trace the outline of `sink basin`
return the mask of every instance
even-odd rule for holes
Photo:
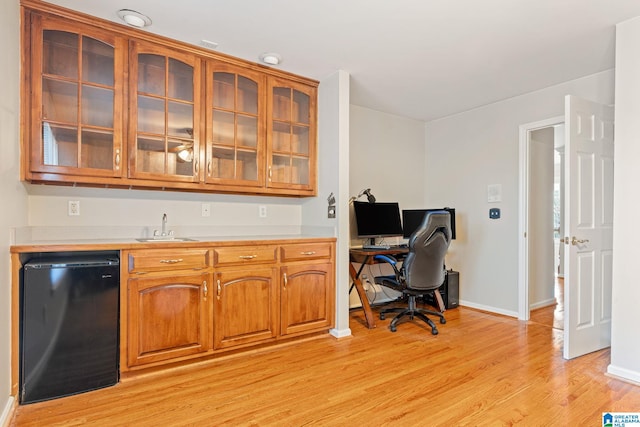
[[[135,240],[142,242],[175,242],[192,241],[196,241],[196,239],[181,237],[165,236],[160,237],[138,238]]]

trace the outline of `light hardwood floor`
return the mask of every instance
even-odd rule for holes
[[[400,324],[395,334],[386,327],[391,320],[379,321],[376,329],[366,330],[361,310],[352,311],[350,326],[354,336],[338,340],[328,336],[276,349],[261,351],[121,383],[113,387],[70,397],[18,407],[10,426],[216,426],[223,425],[298,426],[307,425],[330,426],[494,426],[507,425],[544,426],[549,425],[600,426],[603,411],[640,411],[640,387],[606,376],[609,350],[599,351],[571,361],[562,360],[562,331],[534,321],[526,322],[461,307],[446,312],[447,324],[438,326],[441,334],[433,337],[428,328],[417,322]]]

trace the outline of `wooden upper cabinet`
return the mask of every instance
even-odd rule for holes
[[[208,61],[206,65],[206,129],[207,133],[205,182],[248,186],[261,187],[265,181],[265,127],[264,123],[265,111],[265,76],[257,72],[216,61]]]
[[[268,83],[267,141],[268,151],[267,155],[268,167],[268,188],[285,188],[312,192],[316,187],[317,172],[316,167],[317,160],[316,147],[317,88],[299,83],[275,77],[269,77]]]
[[[123,76],[121,72],[127,46],[123,39],[112,34],[79,24],[31,14],[30,38],[31,42],[30,72],[31,100],[31,127],[23,147],[30,152],[29,172],[115,177],[121,176],[124,168],[122,147],[123,129]]]
[[[26,0],[22,4],[22,52],[22,139],[21,176],[28,181],[128,188],[157,188],[192,191],[293,196],[315,196],[317,189],[317,81],[209,51],[40,2]]]
[[[130,177],[160,180],[172,180],[188,182],[199,182],[200,124],[200,61],[196,56],[143,42],[131,42],[129,59],[130,69],[129,162]]]

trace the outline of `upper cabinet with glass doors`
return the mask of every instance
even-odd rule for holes
[[[129,168],[131,177],[159,180],[172,180],[190,182],[199,182],[200,84],[200,61],[196,56],[141,42],[133,42],[131,47],[130,74],[132,78],[130,82],[129,150],[130,162]]]
[[[21,177],[32,182],[116,187],[291,196],[315,196],[317,189],[316,119],[318,82],[281,71],[82,14],[37,0],[21,0],[23,53],[22,62],[21,114],[24,125],[21,134]]]
[[[29,172],[58,174],[62,176],[75,175],[114,177],[121,176],[123,169],[122,133],[123,125],[123,76],[121,72],[126,46],[123,38],[89,27],[34,15],[31,24],[31,98],[30,163]]]
[[[265,182],[265,128],[264,124],[265,110],[264,88],[265,76],[257,72],[216,61],[208,61],[207,66],[206,89],[206,121],[207,137],[206,158],[206,182],[223,184],[259,187]]]
[[[268,152],[268,187],[275,188],[284,188],[305,191],[313,191],[316,185],[316,107],[317,91],[316,87],[302,84],[270,76],[268,85],[269,105],[267,118]]]

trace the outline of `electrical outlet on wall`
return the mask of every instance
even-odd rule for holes
[[[71,216],[79,216],[80,214],[80,201],[68,201],[68,215]]]
[[[259,217],[262,218],[266,218],[267,216],[267,206],[263,205],[260,205],[259,208]]]

